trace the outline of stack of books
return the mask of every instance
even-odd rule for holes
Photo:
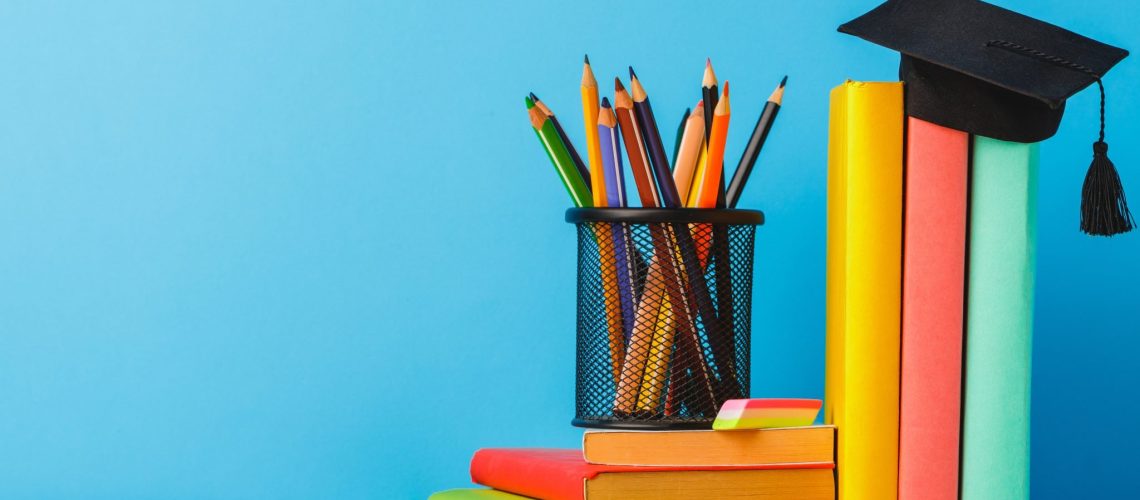
[[[787,428],[723,431],[703,430],[681,431],[589,431],[584,434],[582,449],[485,449],[477,451],[471,461],[471,481],[489,488],[454,489],[433,494],[429,500],[499,499],[535,498],[549,500],[645,499],[660,500],[704,498],[826,500],[835,499],[835,428],[831,425]]]
[[[837,427],[838,496],[845,500],[962,500],[1029,497],[1031,372],[1037,213],[1038,143],[1052,136],[1060,122],[1066,98],[1098,80],[1128,52],[977,0],[893,0],[840,27],[840,31],[900,52],[900,82],[846,82],[831,90],[829,132],[826,379],[824,421]],[[1111,193],[1105,194],[1094,167],[1084,186],[1085,203],[1109,200],[1110,208],[1127,210]],[[1107,236],[1130,228],[1120,213],[1081,227],[1087,233]],[[1090,213],[1108,214],[1101,205]],[[1093,151],[1108,150],[1100,141]]]

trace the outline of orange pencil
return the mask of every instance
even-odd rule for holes
[[[696,208],[716,208],[721,191],[724,153],[731,113],[729,99],[729,84],[726,80],[723,89],[723,94],[716,106],[713,115],[712,128],[708,139],[707,156],[704,162],[702,175],[697,179],[696,196]],[[712,233],[711,228],[698,226],[694,229],[698,258],[702,266],[707,265]]]

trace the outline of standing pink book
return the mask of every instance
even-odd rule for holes
[[[958,479],[961,396],[962,344],[964,325],[964,302],[969,154],[969,134],[909,117],[907,136],[900,406],[899,500],[956,500],[958,496]]]

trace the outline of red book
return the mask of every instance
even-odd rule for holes
[[[958,496],[959,439],[961,404],[962,344],[964,315],[969,147],[969,134],[909,117],[907,139],[900,402],[899,500],[956,500]]]
[[[834,499],[833,463],[755,466],[677,467],[612,466],[586,463],[580,449],[483,449],[476,452],[471,462],[471,475],[473,482],[510,493],[548,500],[588,500],[592,495],[608,498],[638,499],[705,498],[731,496],[735,498],[808,499]]]

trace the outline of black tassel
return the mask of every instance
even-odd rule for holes
[[[1111,236],[1131,231],[1135,224],[1128,207],[1120,178],[1114,165],[1107,155],[1108,146],[1105,140],[1105,89],[1100,75],[1086,66],[1015,43],[1002,40],[990,40],[986,45],[990,47],[998,47],[1083,73],[1095,79],[1100,95],[1100,126],[1098,139],[1093,145],[1094,156],[1082,188],[1080,230],[1087,234],[1097,236]]]
[[[1103,236],[1112,236],[1130,231],[1135,225],[1128,207],[1120,178],[1114,165],[1107,155],[1108,145],[1100,139],[1093,144],[1094,156],[1083,185],[1081,203],[1081,216],[1080,227],[1082,231],[1090,235]]]

